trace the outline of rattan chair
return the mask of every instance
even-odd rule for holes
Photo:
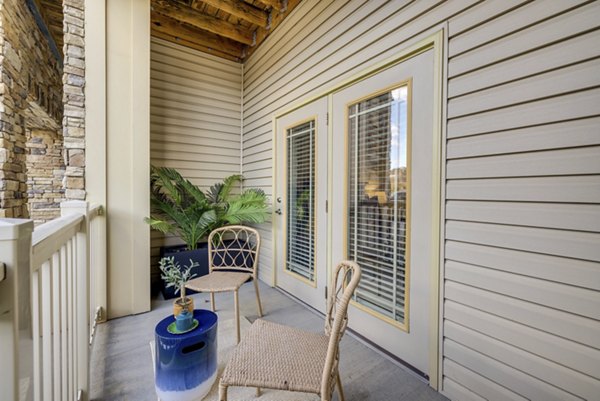
[[[236,324],[237,343],[240,341],[239,306],[238,291],[241,286],[251,278],[255,288],[259,316],[263,317],[258,285],[258,263],[260,247],[260,235],[255,229],[249,227],[236,225],[219,228],[212,231],[208,238],[209,274],[190,280],[185,287],[198,292],[210,292],[211,306],[213,313],[215,309],[214,292],[234,292],[234,305]]]
[[[325,334],[309,332],[259,319],[255,321],[231,355],[219,383],[219,401],[227,401],[227,391],[229,386],[257,387],[257,396],[262,388],[319,394],[322,401],[331,401],[336,383],[341,401],[344,397],[339,372],[339,344],[347,325],[348,317],[347,313],[348,305],[361,277],[361,269],[355,262],[343,261],[336,268],[327,304],[327,313],[325,321]]]

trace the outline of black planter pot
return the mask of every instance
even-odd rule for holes
[[[186,246],[177,246],[161,247],[160,254],[161,259],[164,257],[173,257],[175,262],[182,268],[190,265],[190,259],[199,264],[190,271],[194,277],[199,277],[208,274],[209,265],[208,262],[208,243],[199,243],[197,249],[193,250],[186,250]],[[161,280],[161,292],[165,300],[166,299],[171,299],[179,296],[179,294],[175,294],[175,287],[166,288],[164,281]],[[187,289],[186,290],[186,294],[194,294],[197,292]]]

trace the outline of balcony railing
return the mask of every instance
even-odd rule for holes
[[[13,219],[0,220],[0,354],[3,358],[0,368],[0,386],[3,400],[44,400],[65,401],[86,400],[89,387],[89,355],[96,323],[104,318],[106,307],[106,234],[102,208],[79,200],[61,203],[61,217],[33,229],[31,220]]]

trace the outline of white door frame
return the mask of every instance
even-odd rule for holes
[[[436,298],[431,302],[429,348],[430,352],[429,371],[429,385],[437,390],[441,382],[442,347],[443,289],[441,285],[443,274],[443,246],[442,248],[444,209],[443,204],[444,194],[443,181],[445,177],[446,147],[446,126],[445,122],[447,98],[446,89],[446,70],[447,62],[444,50],[447,45],[446,27],[433,29],[426,37],[407,47],[397,54],[363,70],[326,90],[309,97],[295,104],[291,107],[275,113],[272,118],[272,146],[273,196],[278,193],[277,182],[277,119],[324,96],[328,96],[328,114],[332,115],[332,98],[334,93],[377,73],[429,50],[434,51],[434,91],[433,95],[434,111],[432,165],[434,187],[432,189],[435,201],[431,209],[433,225],[431,241],[432,247],[430,268],[432,276],[431,293]],[[332,124],[328,124],[328,199],[331,199],[333,181],[331,164],[333,152],[333,131]],[[330,281],[333,263],[331,259],[332,233],[332,213],[327,214],[327,282]],[[272,222],[273,242],[274,240],[272,259],[274,264],[278,263],[276,242],[278,238],[275,213]],[[276,266],[272,267],[272,286],[276,285],[277,279]]]
[[[326,227],[328,223],[325,210],[325,202],[328,196],[327,180],[328,176],[326,169],[328,164],[326,151],[328,138],[326,121],[327,97],[322,97],[292,112],[278,118],[277,123],[278,137],[280,141],[276,145],[275,153],[282,157],[277,160],[280,168],[275,170],[285,173],[274,175],[279,185],[284,185],[275,196],[282,198],[282,203],[277,202],[275,207],[284,212],[278,216],[282,221],[276,228],[282,231],[273,231],[278,235],[285,234],[286,239],[291,210],[288,206],[288,175],[289,155],[286,142],[288,130],[310,121],[314,121],[314,201],[313,205],[314,211],[314,277],[312,281],[282,266],[283,274],[275,273],[279,287],[310,305],[321,313],[325,313],[326,304],[324,295],[328,281],[327,276],[328,255],[325,243],[318,243],[327,237]],[[280,237],[274,243],[275,251],[282,260],[287,260],[287,240]],[[273,268],[280,269],[279,265]]]

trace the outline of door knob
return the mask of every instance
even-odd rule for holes
[[[282,203],[282,198],[281,197],[277,197],[277,199],[276,199],[278,203]]]
[[[279,215],[282,215],[282,213],[281,209],[277,209],[276,211],[275,209],[275,213]]]

